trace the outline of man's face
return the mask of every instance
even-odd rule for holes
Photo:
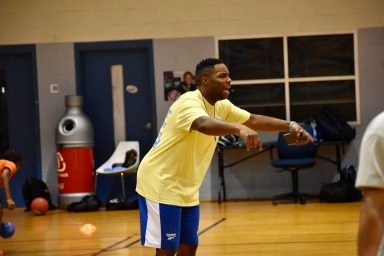
[[[218,64],[214,66],[214,70],[208,74],[207,73],[208,84],[207,88],[210,95],[215,101],[223,100],[228,98],[229,94],[229,90],[231,86],[230,84],[232,80],[230,78],[228,69],[225,64]]]

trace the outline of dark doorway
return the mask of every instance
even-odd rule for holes
[[[9,144],[8,123],[8,117],[6,95],[6,74],[5,70],[0,70],[0,115],[1,119],[0,126],[0,155],[2,155],[8,148],[9,150]]]
[[[18,207],[23,207],[24,203],[22,195],[22,186],[26,177],[31,176],[41,178],[40,141],[39,132],[38,105],[35,49],[35,45],[21,45],[19,46],[0,46],[0,84],[1,130],[1,151],[3,152],[9,148],[15,149],[21,152],[24,159],[24,163],[18,172],[15,174],[10,182],[11,188],[11,194]],[[5,193],[1,193],[3,197]]]
[[[114,138],[115,132],[114,108],[115,100],[112,91],[113,67],[119,67],[120,71],[122,85],[120,94],[125,115],[122,118],[121,126],[125,127],[125,136],[127,141],[139,141],[140,147],[140,155],[144,156],[152,146],[156,136],[156,121],[153,59],[152,40],[139,40],[137,41],[128,41],[93,43],[83,43],[75,44],[76,56],[76,69],[78,94],[83,96],[84,100],[84,111],[91,120],[94,128],[95,138],[95,146],[94,150],[95,164],[95,169],[106,161],[112,154],[116,146]],[[98,184],[98,192],[104,199],[110,188],[110,182],[102,181],[109,178],[102,177]]]

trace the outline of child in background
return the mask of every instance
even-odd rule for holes
[[[16,172],[19,168],[22,163],[22,156],[20,152],[13,150],[9,150],[5,152],[3,156],[0,160],[0,188],[4,188],[6,199],[8,205],[8,209],[11,210],[15,209],[16,205],[11,196],[9,182],[12,177]],[[0,223],[3,223],[3,209],[1,201],[0,202]],[[4,254],[3,253],[0,249],[0,256]]]

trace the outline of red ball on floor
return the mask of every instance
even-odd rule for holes
[[[49,205],[46,199],[41,197],[38,197],[34,199],[31,204],[31,210],[37,215],[41,215],[45,214],[48,210],[49,209]]]

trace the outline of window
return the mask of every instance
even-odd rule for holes
[[[218,39],[218,46],[219,58],[223,60],[229,68],[233,82],[230,96],[230,100],[237,105],[251,112],[291,120],[299,121],[308,119],[325,106],[329,106],[339,110],[350,123],[359,123],[357,94],[358,90],[358,83],[356,78],[355,37],[353,33],[343,34],[292,36],[265,38],[231,39]]]
[[[349,34],[343,35],[317,36],[302,36],[288,37],[288,51],[289,73],[289,77],[314,77],[333,76],[354,75],[354,66],[353,35]]]
[[[231,74],[231,78],[234,80],[270,79],[275,78],[284,78],[283,38],[267,38],[265,39],[260,39],[256,40],[252,39],[228,40],[219,41],[220,58],[227,64]]]
[[[285,117],[284,85],[284,83],[273,83],[269,84],[245,84],[238,86],[232,86],[230,94],[231,100],[234,104],[247,110],[252,113],[257,113],[284,119]]]

